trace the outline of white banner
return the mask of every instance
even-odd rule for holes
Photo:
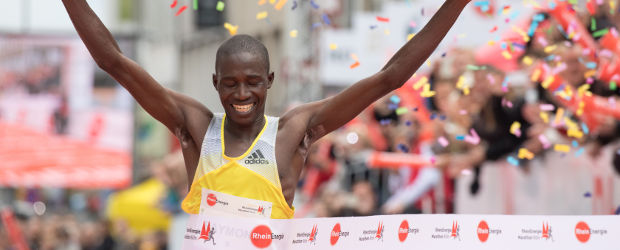
[[[283,220],[232,218],[193,215],[185,231],[184,249],[360,249],[444,249],[448,250],[463,249],[479,250],[484,249],[528,250],[541,249],[547,250],[558,249],[566,250],[579,249],[616,250],[620,248],[620,216],[517,216],[495,215],[390,215],[363,217],[317,218]]]

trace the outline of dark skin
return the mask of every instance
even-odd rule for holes
[[[452,26],[460,13],[471,0],[447,0],[424,28],[400,49],[379,72],[354,84],[333,97],[302,105],[286,113],[280,118],[276,141],[276,158],[283,194],[290,206],[293,200],[295,189],[307,155],[309,146],[321,137],[345,124],[378,99],[403,85],[428,58]],[[123,55],[111,34],[100,21],[84,0],[62,0],[78,33],[98,65],[125,87],[145,110],[174,133],[181,143],[188,179],[192,180],[198,163],[202,142],[213,113],[199,102],[183,94],[164,88],[135,62]],[[218,93],[227,116],[224,128],[224,136],[227,156],[234,157],[241,155],[247,150],[264,125],[264,108],[267,92],[274,80],[274,73],[268,71],[258,56],[248,52],[238,52],[222,57],[213,76],[213,84]],[[232,105],[247,105],[254,105],[250,111],[245,113],[236,111]]]

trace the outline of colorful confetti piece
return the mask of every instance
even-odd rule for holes
[[[267,18],[268,14],[268,12],[266,11],[262,11],[264,12],[260,12],[256,14],[256,18],[257,20],[261,20]]]
[[[438,138],[438,142],[441,146],[445,148],[445,147],[449,145],[449,141],[443,136],[442,136]]]
[[[508,156],[507,158],[507,162],[515,166],[519,166],[519,161],[513,157],[512,156]]]
[[[388,22],[391,20],[388,18],[377,16],[376,19],[377,21],[382,22]]]
[[[218,1],[216,6],[216,10],[221,12],[223,11],[225,7],[225,3],[221,1]]]

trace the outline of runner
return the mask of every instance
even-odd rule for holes
[[[78,33],[98,65],[125,87],[145,110],[174,133],[181,142],[188,178],[193,180],[188,194],[182,204],[183,209],[190,214],[199,214],[202,209],[221,207],[218,211],[209,210],[209,214],[220,213],[253,217],[262,216],[277,219],[293,218],[294,212],[292,204],[297,183],[310,145],[323,136],[347,123],[373,102],[403,85],[428,58],[452,26],[460,13],[471,0],[447,0],[422,30],[399,50],[379,72],[354,84],[333,97],[302,105],[285,113],[280,118],[265,116],[264,111],[267,92],[274,80],[274,72],[270,72],[268,51],[261,42],[247,35],[236,35],[224,42],[217,51],[215,72],[211,78],[226,113],[221,114],[213,113],[198,101],[163,87],[135,62],[123,55],[113,37],[84,0],[62,0]]]

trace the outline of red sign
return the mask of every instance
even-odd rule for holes
[[[575,235],[578,240],[583,243],[585,243],[589,240],[590,236],[590,229],[587,223],[581,221],[575,225]]]
[[[210,206],[216,205],[215,204],[217,200],[216,196],[214,194],[210,193],[209,195],[208,193],[207,200],[207,204]]]
[[[489,236],[489,228],[487,223],[485,222],[487,221],[481,220],[477,228],[477,233],[478,237],[481,242],[486,242]]]
[[[253,229],[250,235],[250,238],[253,245],[258,248],[265,248],[267,247],[271,244],[272,240],[272,233],[269,227],[265,225],[259,225]]]
[[[409,226],[407,220],[403,220],[400,225],[398,229],[398,237],[400,241],[400,242],[404,242],[406,239],[408,235],[409,231]]]
[[[330,243],[331,245],[335,245],[337,242],[340,236],[341,228],[339,223],[335,223],[337,224],[334,226],[332,231],[330,235]]]

